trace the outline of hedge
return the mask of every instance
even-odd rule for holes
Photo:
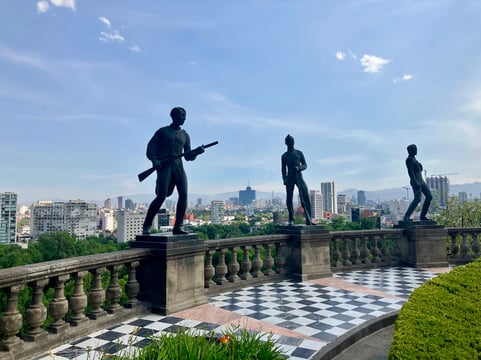
[[[388,359],[481,359],[481,258],[467,265],[455,268],[448,273],[442,274],[430,280],[414,291],[401,310],[395,325],[395,331],[389,354]]]

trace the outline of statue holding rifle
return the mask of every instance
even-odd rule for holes
[[[174,188],[177,188],[178,197],[175,223],[173,229],[173,234],[187,234],[188,232],[183,229],[183,220],[187,206],[187,196],[188,192],[187,179],[183,166],[182,157],[189,161],[195,160],[198,155],[203,153],[205,147],[212,146],[218,143],[217,142],[201,146],[191,150],[190,138],[187,132],[180,127],[185,123],[186,115],[186,111],[180,107],[176,107],[171,110],[170,115],[173,122],[169,125],[158,129],[147,145],[147,158],[152,161],[153,167],[138,175],[140,182],[151,173],[157,171],[156,191],[156,196],[150,205],[143,226],[143,234],[148,236],[154,218],[165,200],[169,196],[173,193]]]
[[[281,156],[281,170],[284,184],[286,187],[286,203],[289,215],[289,225],[293,225],[294,223],[293,195],[295,186],[297,186],[299,193],[302,207],[303,207],[307,225],[312,225],[311,212],[311,206],[308,188],[302,176],[301,172],[308,167],[303,154],[301,151],[294,148],[294,139],[291,135],[287,135],[285,139],[285,143],[287,147],[287,151]]]

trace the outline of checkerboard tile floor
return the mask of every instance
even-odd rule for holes
[[[374,269],[355,271],[347,273],[338,273],[334,276],[352,283],[383,292],[387,294],[394,295],[406,299],[409,297],[413,290],[428,280],[437,275],[437,273],[421,269],[401,267],[395,267],[391,268]]]
[[[273,333],[273,337],[289,359],[297,360],[310,358],[326,344],[355,327],[368,320],[400,309],[413,290],[437,274],[422,269],[402,268],[389,268],[358,271],[334,274],[335,278],[391,295],[387,297],[308,282],[285,281],[249,287],[236,291],[222,293],[209,299],[209,305],[220,311],[231,313],[266,324]],[[176,333],[180,329],[187,328],[200,334],[212,331],[219,335],[232,324],[216,322],[212,316],[201,320],[194,320],[178,316],[163,316],[151,314],[146,316],[123,323],[109,329],[105,329],[52,350],[47,354],[37,357],[36,360],[64,360],[69,359],[92,360],[105,358],[105,354],[134,354],[137,349],[150,343],[152,337],[162,332]],[[275,328],[287,330],[289,336],[284,332],[275,332]]]

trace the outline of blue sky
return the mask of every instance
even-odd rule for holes
[[[0,192],[17,191],[20,201],[47,199],[101,199],[123,195],[153,193],[154,176],[140,184],[135,175],[151,165],[145,157],[145,145],[157,128],[169,124],[169,110],[176,105],[187,109],[186,128],[194,146],[218,140],[220,145],[209,149],[195,161],[185,163],[191,193],[212,194],[243,189],[249,184],[258,191],[284,191],[279,165],[286,134],[291,134],[309,162],[304,177],[310,189],[320,189],[320,182],[335,181],[338,190],[353,188],[367,190],[402,187],[409,183],[404,163],[407,144],[418,144],[418,157],[429,175],[452,173],[450,182],[458,184],[481,180],[479,161],[481,143],[481,2],[476,0],[412,0],[394,1],[366,0],[321,1],[253,0],[238,1],[84,0],[7,0],[0,2],[0,145],[1,163]]]

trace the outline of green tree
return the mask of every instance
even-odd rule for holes
[[[66,232],[55,232],[53,233],[45,233],[40,235],[37,242],[35,244],[39,251],[42,257],[43,261],[47,261],[72,257],[76,256],[75,246],[76,238],[72,235]]]
[[[460,203],[456,197],[453,196],[448,199],[447,205],[445,209],[441,209],[434,219],[436,220],[438,224],[450,227],[477,227],[481,226],[481,201],[477,200]]]

